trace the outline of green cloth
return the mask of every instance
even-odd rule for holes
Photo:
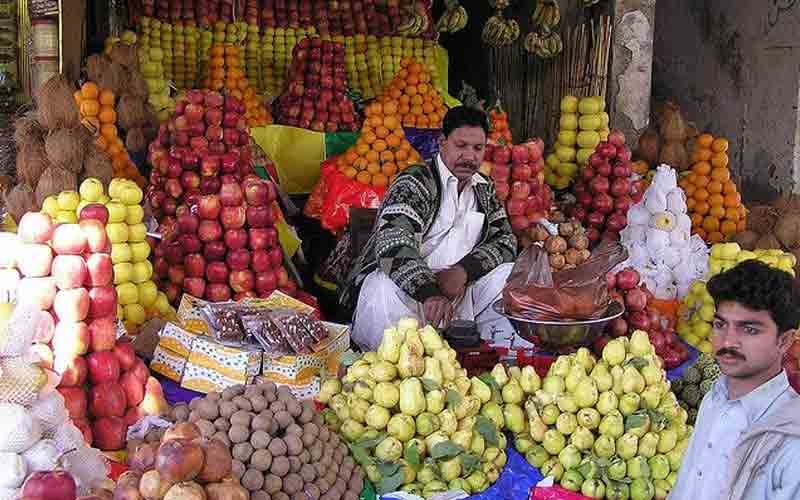
[[[356,142],[360,134],[356,132],[340,132],[336,133],[329,133],[325,134],[325,157],[326,159],[343,154],[346,150]]]

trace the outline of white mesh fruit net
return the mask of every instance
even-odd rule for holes
[[[9,321],[4,335],[0,335],[0,357],[21,356],[26,352],[33,341],[35,333],[39,323],[43,318],[43,313],[36,306],[29,304],[22,304],[16,306],[12,315]]]
[[[65,407],[65,402],[63,397],[59,392],[55,391],[41,397],[32,404],[30,410],[32,415],[40,421],[44,434],[54,434],[58,426],[68,421],[68,414]]]
[[[81,494],[86,494],[91,487],[104,480],[108,476],[109,470],[109,463],[98,450],[84,446],[73,452],[66,454],[62,459],[62,463],[64,467],[74,478]]]
[[[0,379],[0,402],[14,403],[27,406],[36,401],[40,390],[45,386],[48,380],[47,374],[40,368],[30,364],[21,357],[11,357],[7,358],[0,358],[0,368],[4,376]]]
[[[0,488],[0,500],[15,500],[21,496],[21,490],[14,488]]]
[[[61,452],[66,453],[86,446],[82,432],[74,425],[70,422],[65,422],[57,428],[54,434],[53,439]]]
[[[55,441],[51,439],[42,439],[35,444],[29,449],[22,454],[24,460],[28,468],[29,473],[37,471],[49,471],[57,468],[61,453]]]
[[[24,452],[41,438],[42,432],[40,425],[23,406],[17,404],[7,403],[0,403],[0,422],[3,423],[4,431],[0,433],[0,451],[5,451],[17,453]]]

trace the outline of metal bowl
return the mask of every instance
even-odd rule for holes
[[[536,321],[512,316],[504,311],[503,299],[501,298],[493,304],[494,310],[508,319],[521,337],[537,346],[547,350],[558,351],[568,347],[589,345],[602,333],[606,324],[610,321],[621,316],[625,310],[624,305],[616,300],[611,301],[603,317],[590,320],[576,321]]]

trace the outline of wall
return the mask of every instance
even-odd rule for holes
[[[731,144],[730,156],[732,172],[740,181],[745,200],[762,200],[772,198],[779,193],[800,192],[800,117],[798,110],[800,93],[800,0],[661,0],[656,5],[654,54],[653,93],[657,101],[668,97],[676,100],[700,129],[728,137]]]

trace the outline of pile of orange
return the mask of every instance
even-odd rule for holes
[[[205,70],[201,87],[221,92],[241,100],[245,103],[245,117],[250,127],[267,125],[272,123],[271,115],[265,106],[258,98],[255,88],[251,86],[243,68],[239,46],[231,44],[215,44],[210,49],[210,56],[208,62],[208,66]]]
[[[87,81],[74,94],[74,98],[79,110],[81,122],[95,137],[95,143],[98,148],[106,153],[111,161],[114,176],[134,180],[140,187],[144,185],[145,180],[131,159],[116,126],[117,114],[114,107],[116,100],[114,93],[108,89],[101,89],[95,82]]]
[[[401,68],[378,100],[382,104],[390,104],[395,107],[402,126],[409,127],[439,129],[442,125],[442,121],[447,109],[441,96],[432,83],[431,77],[423,65],[410,58],[401,60]]]
[[[494,143],[512,144],[513,140],[511,131],[509,127],[508,119],[508,115],[501,107],[499,101],[496,106],[489,110],[490,128],[489,140]]]
[[[337,159],[338,170],[347,176],[363,184],[379,187],[389,186],[398,173],[421,161],[419,153],[413,148],[406,138],[398,112],[398,107],[392,102],[374,102],[367,106],[361,133],[355,144]]]
[[[728,141],[724,138],[716,138],[705,132],[696,138],[690,160],[692,164],[691,168],[679,183],[687,196],[688,213],[692,221],[692,233],[700,236],[708,243],[712,244],[725,241],[737,233],[745,229],[747,211],[743,204],[736,185],[732,179],[728,166],[729,160],[727,155]]]

